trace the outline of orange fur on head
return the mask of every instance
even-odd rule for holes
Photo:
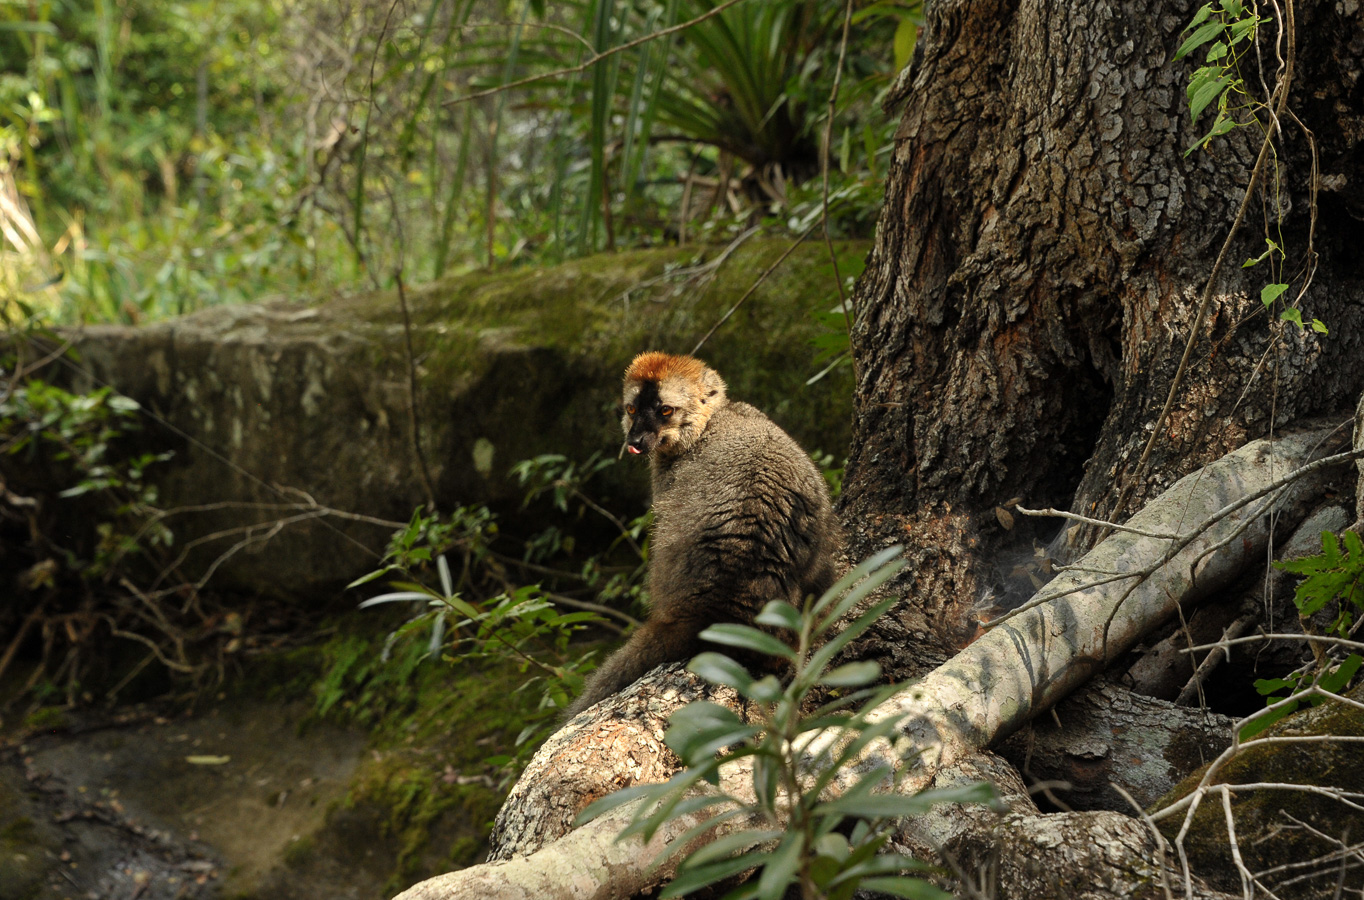
[[[689,356],[675,355],[657,351],[649,351],[637,355],[627,368],[624,376],[626,381],[646,381],[661,382],[667,378],[679,377],[693,381],[699,381],[706,369],[705,364],[699,360]]]

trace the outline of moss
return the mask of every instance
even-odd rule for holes
[[[36,830],[32,820],[26,817],[21,817],[0,826],[0,843],[33,843],[37,838]]]
[[[1288,815],[1334,838],[1340,838],[1341,826],[1354,814],[1348,807],[1321,795],[1302,791],[1262,789],[1233,792],[1232,807],[1238,845],[1246,865],[1253,871],[1310,860],[1334,849],[1305,829],[1293,827]],[[1243,751],[1220,770],[1214,784],[1274,783],[1331,787],[1358,794],[1364,791],[1364,767],[1360,767],[1358,744],[1325,742],[1260,745]],[[1204,797],[1186,839],[1186,848],[1195,871],[1224,889],[1237,890],[1240,884],[1231,856],[1221,797],[1215,794]],[[1273,727],[1265,735],[1280,737],[1313,735],[1364,736],[1364,712],[1344,704],[1327,703],[1292,716]],[[1207,769],[1202,766],[1156,806],[1162,807],[1189,794]],[[1284,889],[1274,888],[1282,897],[1309,896],[1323,885],[1308,881]],[[1173,838],[1183,823],[1183,815],[1161,822],[1167,837]],[[1356,869],[1346,881],[1347,887],[1359,888],[1364,880]],[[1355,700],[1364,699],[1364,689],[1355,690]],[[1334,873],[1328,881],[1334,886]]]
[[[568,358],[598,370],[575,372],[577,378],[615,378],[632,355],[647,347],[688,353],[702,336],[745,296],[757,280],[790,246],[786,239],[754,239],[741,246],[707,279],[686,279],[684,272],[722,253],[719,247],[657,248],[594,256],[550,268],[456,275],[410,293],[415,349],[422,362],[422,382],[431,385],[477,384],[490,377],[488,349],[537,348],[548,353],[545,367],[533,366],[532,383],[566,375]],[[701,354],[728,378],[734,396],[757,403],[810,448],[842,453],[847,444],[851,389],[850,372],[845,366],[811,388],[804,383],[817,369],[812,341],[822,330],[815,317],[835,307],[838,296],[826,247],[809,241],[790,255],[744,302],[708,342]],[[361,325],[385,325],[371,352],[376,368],[390,368],[401,354],[398,306],[391,293],[377,291],[333,303],[325,309]],[[841,277],[860,272],[868,246],[865,242],[836,243]],[[504,371],[484,389],[472,392],[483,400],[494,396],[508,374]],[[448,411],[435,396],[422,411],[429,421]],[[600,410],[573,409],[558,419],[598,419]],[[544,447],[499,454],[504,464],[543,451]],[[539,417],[511,413],[510,422],[530,419],[542,423],[544,433],[558,433]],[[509,420],[486,409],[480,417],[488,422]],[[668,271],[678,271],[677,279],[663,278]],[[514,392],[523,397],[543,392]]]
[[[310,836],[303,836],[289,843],[284,852],[283,857],[285,864],[294,868],[298,868],[308,864],[314,858],[316,847],[314,839]]]
[[[58,707],[41,707],[27,716],[24,727],[29,730],[36,731],[61,729],[67,727],[67,717],[63,709]]]
[[[362,725],[370,732],[369,750],[353,775],[341,815],[329,816],[329,828],[348,833],[347,841],[378,841],[392,847],[389,889],[396,891],[412,880],[471,865],[484,855],[492,821],[506,792],[497,786],[500,771],[483,760],[514,745],[517,735],[536,710],[534,695],[507,691],[525,677],[510,665],[491,668],[426,659],[424,641],[399,642],[383,662],[384,630],[369,622],[350,620],[316,654],[324,662],[312,685],[318,711],[331,719]]]

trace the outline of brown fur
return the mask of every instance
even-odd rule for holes
[[[770,600],[783,599],[799,608],[806,595],[820,595],[834,580],[833,556],[838,531],[825,481],[811,459],[789,436],[753,406],[729,400],[719,375],[694,358],[647,352],[634,360],[626,372],[623,396],[626,411],[622,421],[628,444],[650,457],[655,518],[648,575],[652,607],[648,621],[592,676],[583,694],[568,711],[571,716],[628,685],[661,663],[685,660],[704,649],[697,633],[715,622],[749,622]]]

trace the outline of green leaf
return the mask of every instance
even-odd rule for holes
[[[431,595],[425,593],[412,591],[405,591],[382,594],[359,603],[358,608],[362,609],[393,602],[399,602],[428,601],[432,599]]]
[[[774,675],[767,675],[751,684],[745,692],[745,696],[752,700],[762,703],[772,703],[779,699],[783,692],[781,681]]]
[[[815,852],[832,858],[841,862],[847,860],[852,851],[847,838],[840,833],[834,832],[822,836],[816,842],[814,848]]]
[[[1300,310],[1293,307],[1288,307],[1281,312],[1280,316],[1280,320],[1290,322],[1296,324],[1300,329],[1304,328],[1304,324],[1302,318]]]
[[[794,659],[795,654],[790,647],[775,637],[750,626],[731,623],[723,623],[708,627],[700,633],[699,638],[715,643],[788,659]]]
[[[1282,283],[1275,283],[1264,286],[1261,292],[1261,301],[1267,307],[1271,306],[1277,298],[1281,295],[1288,289],[1289,285]]]
[[[1233,22],[1229,27],[1233,43],[1238,43],[1243,40],[1255,30],[1259,24],[1271,21],[1270,19],[1263,19],[1257,16],[1252,16]]]
[[[663,889],[659,896],[663,900],[669,898],[682,897],[695,892],[718,881],[734,876],[760,865],[765,858],[766,854],[756,855],[745,854],[734,858],[722,860],[703,866],[687,869]]]
[[[712,683],[733,687],[743,693],[754,680],[743,666],[731,658],[722,654],[713,652],[703,652],[688,662],[687,670]]]
[[[801,623],[800,613],[790,604],[784,601],[774,600],[767,604],[754,620],[756,624],[782,628],[799,632]]]
[[[881,566],[888,563],[903,552],[903,545],[895,545],[884,549],[856,566],[842,577],[819,598],[813,610],[814,614],[818,615],[853,585]]]
[[[828,641],[810,657],[805,670],[810,673],[821,673],[845,645],[863,632],[893,606],[899,602],[899,598],[891,596],[886,598],[871,608],[837,635]]]
[[[1322,320],[1314,318],[1311,323],[1311,327],[1314,332],[1325,334],[1329,333],[1328,328]]]
[[[1332,693],[1338,693],[1348,685],[1360,668],[1361,663],[1364,663],[1364,658],[1357,654],[1351,654],[1345,661],[1328,673],[1322,676],[1319,682],[1321,688]]]
[[[898,23],[893,38],[894,63],[896,72],[902,71],[908,64],[912,56],[917,39],[918,31],[917,23],[910,16],[903,16]]]
[[[675,729],[697,731],[719,727],[740,727],[745,724],[733,711],[719,704],[709,701],[698,701],[689,704],[673,713],[669,719],[670,730]]]
[[[705,865],[743,849],[761,845],[779,838],[785,833],[781,830],[767,829],[746,829],[723,836],[702,847],[688,857],[679,868],[693,868],[701,865]]]
[[[1231,84],[1231,79],[1223,75],[1191,82],[1189,97],[1191,120],[1196,121],[1203,110],[1219,96]]]
[[[1257,692],[1262,696],[1268,696],[1283,690],[1287,689],[1291,690],[1296,689],[1296,683],[1283,679],[1276,678],[1272,679],[1256,679],[1253,684]]]
[[[922,814],[938,804],[953,803],[989,803],[997,797],[993,787],[987,783],[979,783],[963,787],[921,792],[915,795],[885,794],[854,795],[850,790],[841,797],[820,805],[821,810],[868,818],[897,818]]]
[[[759,880],[757,896],[762,900],[780,900],[789,885],[795,880],[804,847],[804,835],[798,832],[786,832],[782,840],[765,865]]]
[[[1215,20],[1199,26],[1181,45],[1172,58],[1177,61],[1198,47],[1212,40],[1220,35],[1225,27],[1220,20]]]
[[[666,784],[658,784],[636,785],[607,795],[591,803],[578,814],[574,820],[575,826],[584,824],[604,814],[633,801],[660,794],[661,790],[667,788]]]
[[[1262,715],[1243,726],[1240,733],[1240,740],[1245,741],[1259,734],[1277,722],[1288,716],[1298,708],[1299,702],[1295,700],[1282,707]]]
[[[1211,47],[1206,57],[1206,62],[1211,63],[1224,57],[1228,54],[1229,50],[1226,44],[1218,42]]]
[[[881,671],[880,665],[873,661],[860,661],[846,664],[832,670],[818,680],[818,684],[834,687],[859,687],[874,682],[880,677]]]
[[[55,35],[59,33],[56,27],[49,22],[27,21],[0,22],[0,32],[8,31],[15,32],[27,32],[48,35]]]
[[[1212,3],[1208,3],[1198,10],[1188,25],[1183,29],[1181,33],[1185,33],[1206,21],[1213,11]]]
[[[1282,252],[1279,247],[1273,240],[1266,238],[1267,249],[1258,257],[1251,259],[1242,264],[1242,268],[1247,268],[1255,265],[1264,260],[1276,251]]]

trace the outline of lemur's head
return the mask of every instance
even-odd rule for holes
[[[715,410],[726,402],[726,385],[717,373],[696,358],[653,351],[639,354],[627,368],[624,378],[622,427],[626,437],[625,449],[634,454],[675,455],[692,446],[702,433]]]

